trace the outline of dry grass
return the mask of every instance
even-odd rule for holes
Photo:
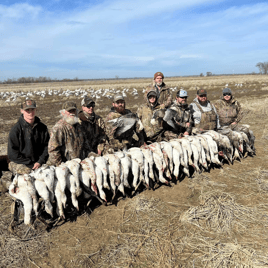
[[[199,245],[198,242],[195,247],[203,248],[207,253],[200,258],[199,258],[202,264],[202,267],[212,268],[231,268],[235,267],[239,268],[243,268],[248,267],[246,268],[266,267],[268,264],[268,258],[266,253],[256,251],[250,247],[236,243],[224,243],[212,241],[207,239],[203,239],[199,241]]]
[[[259,172],[259,176],[256,179],[256,181],[258,185],[260,190],[265,193],[268,193],[268,170],[262,170]]]
[[[244,231],[247,227],[248,223],[253,223],[256,219],[256,212],[251,208],[241,205],[237,204],[234,199],[231,195],[220,191],[215,191],[200,195],[200,205],[192,208],[182,214],[180,220],[185,223],[190,223],[194,225],[203,229],[211,230],[222,233],[223,232],[230,233],[235,228],[237,232]]]
[[[160,199],[137,197],[125,207],[122,217],[122,223],[119,230],[116,231],[109,245],[105,245],[92,259],[97,265],[93,267],[175,267],[177,260],[176,252],[180,249],[174,247],[174,236],[171,235],[178,227],[176,223],[178,219],[178,215],[171,212]]]
[[[48,247],[47,239],[48,233],[46,233],[43,223],[39,222],[36,222],[35,229],[27,227],[23,223],[17,226],[17,227],[12,234],[8,229],[9,225],[12,217],[10,213],[10,207],[12,202],[10,197],[6,199],[1,198],[0,205],[2,215],[0,221],[0,263],[0,267],[29,267],[34,264],[36,260],[47,257]],[[21,215],[22,220],[23,215]]]

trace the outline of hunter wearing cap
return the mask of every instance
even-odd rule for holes
[[[172,95],[169,88],[166,85],[163,81],[164,80],[164,76],[162,72],[156,72],[154,75],[154,79],[153,84],[149,85],[144,95],[144,99],[146,103],[147,101],[147,94],[152,88],[156,91],[158,100],[159,105],[160,103],[160,108],[163,109],[168,108],[172,103]]]
[[[215,107],[219,116],[220,125],[223,127],[224,126],[229,126],[233,129],[237,126],[238,122],[242,119],[242,111],[241,106],[237,100],[233,97],[232,92],[230,88],[224,88],[220,100],[216,100]]]
[[[242,120],[243,116],[243,112],[240,104],[234,97],[230,88],[224,88],[220,100],[216,100],[215,107],[219,116],[219,120],[222,128],[221,133],[226,135],[230,137],[232,130],[237,131],[242,131],[248,136],[251,148],[253,149],[253,153],[255,153],[255,151],[254,142],[255,138],[252,131],[249,129],[249,125],[239,124],[238,123]]]
[[[76,158],[84,159],[86,157],[85,152],[83,147],[84,143],[84,136],[82,127],[79,123],[78,112],[77,107],[75,103],[71,101],[66,101],[62,106],[62,110],[60,110],[61,118],[55,125],[52,129],[50,134],[50,138],[49,142],[48,147],[49,158],[47,164],[57,166],[64,162]]]
[[[152,88],[146,91],[147,98],[146,96],[146,103],[139,107],[137,111],[138,116],[140,119],[144,127],[145,137],[145,141],[148,142],[162,141],[164,131],[163,126],[163,122],[164,110],[160,108],[160,104],[158,103],[158,99],[156,91]],[[162,117],[161,115],[162,112]]]
[[[109,139],[110,148],[114,150],[118,150],[122,149],[126,147],[128,148],[130,147],[139,145],[140,141],[143,138],[142,133],[143,126],[141,126],[141,122],[137,124],[130,129],[125,133],[124,133],[118,137],[115,136],[116,131],[116,127],[114,127],[112,123],[111,125],[111,120],[117,119],[124,116],[129,115],[134,115],[131,111],[125,108],[125,101],[124,96],[120,93],[114,95],[112,106],[111,109],[105,120],[106,132],[107,135]]]
[[[190,109],[194,110],[193,111],[193,116],[195,128],[192,132],[198,132],[208,130],[216,130],[220,127],[219,118],[216,110],[214,106],[207,98],[207,91],[204,89],[199,89],[197,92],[197,96],[190,105]]]
[[[175,128],[172,128],[171,131],[179,136],[184,135],[189,135],[191,134],[194,121],[193,120],[193,114],[187,103],[187,100],[188,96],[187,91],[183,90],[179,90],[176,95],[176,99],[173,103],[169,109],[170,110],[176,112],[174,118],[175,124]],[[169,131],[165,134],[168,135]]]
[[[46,125],[42,123],[36,115],[36,102],[33,100],[27,100],[21,104],[21,115],[18,121],[12,128],[9,134],[8,141],[8,157],[10,161],[9,166],[10,171],[14,174],[29,174],[33,170],[37,169],[43,164],[47,162],[48,156],[48,147],[49,135],[48,130]]]
[[[100,116],[95,114],[94,110],[95,106],[95,102],[90,98],[86,96],[81,100],[82,111],[80,111],[78,115],[80,120],[81,120],[81,125],[85,134],[85,138],[84,145],[86,150],[86,154],[93,152],[97,153],[101,155],[102,151],[104,150],[104,146],[107,140],[108,143],[108,139],[105,130],[105,125],[103,120]]]

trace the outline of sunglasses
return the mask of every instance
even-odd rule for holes
[[[187,99],[187,97],[178,97],[182,99]]]
[[[86,106],[88,108],[94,107],[93,108],[95,107],[95,103],[92,103]]]
[[[223,96],[231,96],[231,93],[224,93]]]
[[[207,95],[205,94],[203,95],[199,95],[199,97],[204,98],[202,97],[207,97]]]

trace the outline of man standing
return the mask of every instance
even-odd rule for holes
[[[94,111],[95,103],[92,99],[86,96],[86,98],[85,96],[81,102],[82,110],[83,111],[80,111],[78,115],[81,122],[82,127],[85,134],[85,142],[84,142],[86,153],[87,154],[91,152],[97,153],[101,155],[102,151],[103,152],[106,141],[108,142],[108,139],[106,135],[105,129],[105,125],[103,119],[98,115],[96,115]]]
[[[48,130],[46,125],[42,123],[36,115],[36,102],[33,100],[27,100],[21,104],[21,115],[18,121],[12,128],[9,134],[8,141],[8,157],[10,161],[9,166],[9,170],[14,174],[29,174],[33,170],[38,169],[42,164],[46,163],[48,156],[48,147],[49,135]]]
[[[151,90],[147,91],[147,99],[146,103],[139,107],[137,113],[144,127],[145,137],[145,141],[147,142],[151,142],[160,141],[162,140],[163,132],[164,132],[163,125],[163,121],[160,119],[163,119],[164,114],[164,110],[160,110],[160,105],[158,102],[157,93],[152,87]],[[162,118],[156,115],[157,112],[161,113],[162,112],[163,113]]]
[[[174,123],[175,128],[172,128],[172,132],[176,133],[178,135],[190,135],[192,131],[193,123],[193,116],[192,111],[189,107],[187,103],[187,98],[188,96],[187,91],[183,90],[179,90],[176,95],[176,99],[168,110],[167,112],[176,112],[174,117],[175,125]]]
[[[109,141],[110,146],[115,150],[119,150],[125,147],[129,148],[130,147],[139,145],[142,141],[143,136],[142,135],[143,126],[135,114],[134,114],[129,110],[125,108],[125,100],[122,94],[119,93],[114,96],[113,103],[110,111],[105,121],[106,131]],[[126,127],[122,127],[122,123],[120,129],[123,131],[118,132],[119,126],[116,122],[120,123],[119,119],[122,119],[123,125],[126,123]]]
[[[49,155],[48,164],[51,165],[57,166],[66,161],[76,158],[84,159],[86,156],[86,154],[83,147],[84,143],[83,131],[82,127],[79,123],[78,112],[75,102],[68,101],[63,104],[62,109],[60,112],[62,119],[59,120],[51,130],[50,138],[48,146],[48,151]]]
[[[221,127],[220,126],[219,119],[218,115],[214,106],[207,98],[207,91],[203,89],[199,89],[197,92],[197,96],[190,105],[190,107],[193,111],[193,116],[195,127],[196,128],[192,131],[194,132],[198,132],[206,130],[216,130]]]
[[[154,80],[152,85],[149,85],[144,95],[144,99],[147,103],[147,94],[149,90],[153,87],[157,94],[158,102],[160,104],[160,108],[163,109],[167,108],[171,105],[172,101],[172,95],[169,88],[166,85],[163,81],[164,80],[164,76],[162,72],[156,72],[154,75]]]

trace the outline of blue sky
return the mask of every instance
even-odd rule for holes
[[[198,75],[209,71],[214,74],[233,73],[244,73],[259,72],[255,65],[259,62],[268,61],[268,2],[263,1],[197,0],[138,0],[134,1],[122,0],[109,1],[59,0],[32,0],[28,1],[2,0],[0,6],[0,81],[10,78],[45,76],[60,79],[77,77],[81,79],[125,77],[152,77],[156,71],[161,71],[167,76]]]

